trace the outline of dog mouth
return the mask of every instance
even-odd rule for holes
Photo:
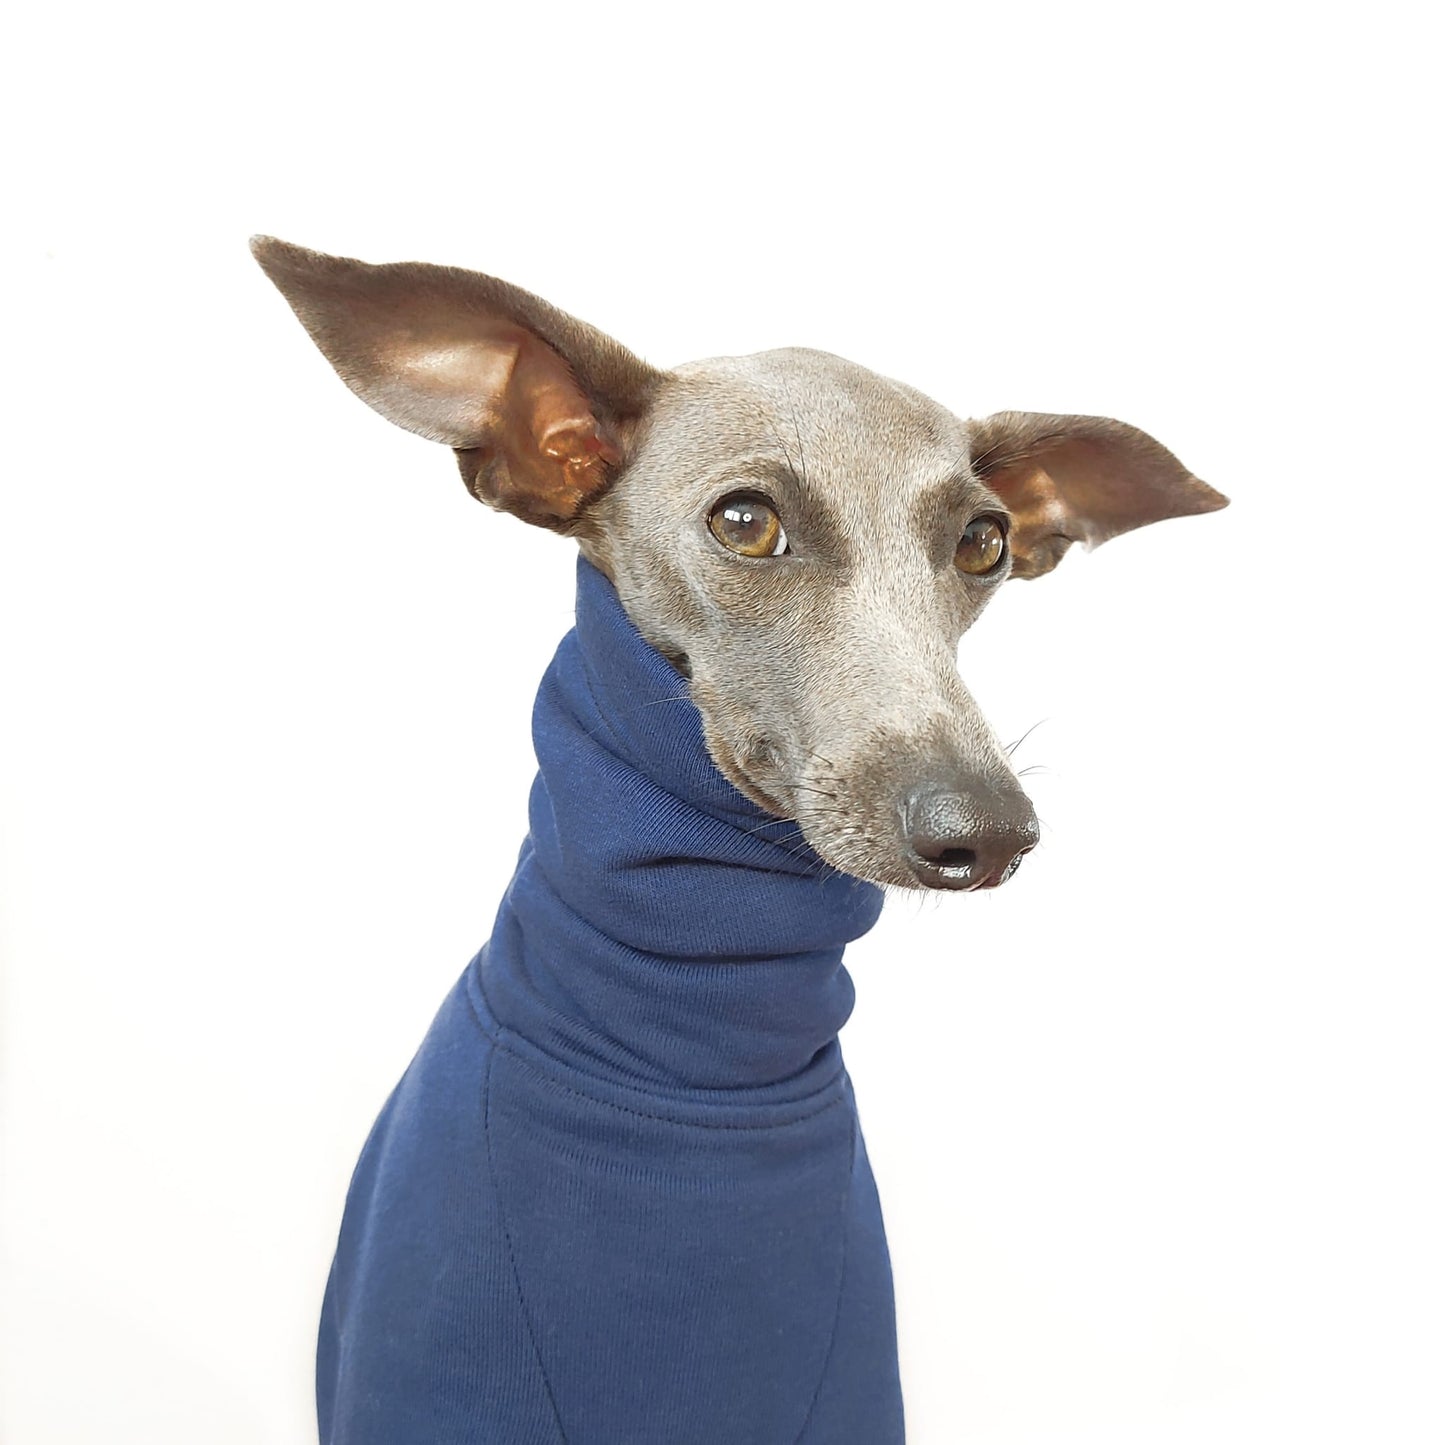
[[[987,783],[935,758],[909,765],[910,749],[896,748],[892,766],[868,776],[869,787],[859,788],[858,779],[817,755],[816,765],[790,772],[783,749],[764,733],[737,741],[705,726],[706,743],[716,765],[743,795],[777,820],[796,820],[803,840],[826,867],[881,886],[927,891],[990,892],[1012,879],[1040,838],[1032,806],[1010,774]]]
[[[782,774],[780,754],[767,738],[754,739],[739,747],[734,747],[726,739],[708,734],[706,739],[709,752],[718,768],[738,790],[763,810],[781,819],[797,818],[796,804],[788,797],[790,790]]]
[[[820,859],[824,867],[882,886],[925,887],[909,866],[897,839],[882,849],[867,842],[864,809],[847,806],[837,779],[788,779],[778,749],[765,738],[756,738],[740,746],[709,736],[708,749],[722,774],[750,801],[780,821],[795,820],[803,841]],[[961,868],[941,869],[936,888],[970,888],[977,884],[963,880]]]

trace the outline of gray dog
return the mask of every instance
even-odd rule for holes
[[[841,949],[876,919],[881,885],[967,890],[1001,885],[1039,838],[1033,810],[955,668],[958,641],[1005,579],[1047,573],[1074,541],[1091,546],[1152,521],[1216,510],[1227,502],[1142,431],[1110,419],[1011,412],[965,422],[915,390],[828,354],[796,348],[660,370],[532,295],[477,273],[420,264],[371,266],[260,238],[254,254],[348,386],[392,422],[454,448],[466,485],[480,501],[576,539],[583,554],[577,620],[539,694],[530,836],[488,945],[467,970],[374,1130],[355,1176],[324,1312],[317,1384],[326,1441],[443,1441],[887,1445],[903,1436],[886,1243],[836,1036],[852,1002]]]

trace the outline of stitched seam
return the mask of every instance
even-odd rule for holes
[[[852,1129],[848,1186],[844,1196],[842,1216],[844,1252],[833,1322],[821,1372],[795,1445],[802,1445],[813,1419],[829,1369],[839,1330],[851,1251],[848,1231],[849,1215],[855,1179],[859,1125],[855,1115]]]
[[[671,1115],[639,1109],[594,1095],[564,1083],[547,1070],[508,1044],[507,1039],[516,1036],[493,1016],[490,1023],[482,1017],[468,988],[467,1004],[475,1022],[494,1050],[504,1052],[532,1077],[575,1098],[609,1108],[628,1115],[687,1128],[715,1129],[735,1131],[761,1131],[788,1127],[816,1117],[841,1102],[839,1097],[832,1098],[804,1114],[796,1115],[781,1123],[733,1124],[684,1119]],[[841,1067],[811,1094],[790,1102],[797,1104],[819,1095],[833,1091],[846,1070]],[[479,990],[486,1002],[485,988],[479,973],[477,981]],[[732,1105],[741,1108],[770,1106],[762,1105]],[[781,1104],[773,1107],[783,1108],[788,1106]]]
[[[492,1149],[492,1140],[490,1130],[491,1078],[495,1049],[489,1053],[484,1083],[483,1120],[488,1164],[509,1265],[528,1336],[561,1444],[568,1445],[567,1438],[553,1390],[543,1361],[518,1271],[512,1236],[501,1192],[496,1183],[498,1177]]]
[[[841,1094],[805,1114],[795,1116],[778,1123],[755,1123],[737,1124],[687,1120],[670,1115],[637,1109],[589,1094],[561,1082],[506,1044],[504,1028],[494,1042],[494,1051],[505,1053],[523,1070],[541,1082],[574,1098],[628,1115],[678,1127],[741,1132],[758,1132],[788,1128],[815,1118],[844,1102]],[[825,1089],[837,1082],[836,1074]]]

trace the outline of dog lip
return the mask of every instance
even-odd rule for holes
[[[767,775],[780,773],[780,764],[776,749],[768,738],[755,738],[740,746],[719,732],[708,739],[709,752],[719,769],[736,788],[757,805],[781,819],[797,818],[796,802],[790,799],[791,790],[781,776],[772,777]]]
[[[785,801],[771,792],[742,761],[737,750],[725,736],[717,735],[707,739],[708,751],[718,769],[735,788],[756,805],[780,819],[786,819],[796,816],[794,809]]]

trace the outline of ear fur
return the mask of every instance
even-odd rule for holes
[[[664,376],[607,336],[527,292],[476,272],[419,263],[375,265],[316,252],[269,237],[255,237],[251,251],[345,383],[375,410],[406,429],[454,448],[467,486],[478,499],[554,530],[568,530],[585,506],[604,491],[625,458],[632,435]]]
[[[1167,518],[1207,513],[1228,505],[1228,499],[1189,472],[1165,447],[1139,429],[1109,418],[1002,411],[972,424],[972,470],[1007,504],[1011,518],[1010,539],[1014,577],[1035,578],[1053,569],[1074,541],[1091,548],[1122,533]]]

